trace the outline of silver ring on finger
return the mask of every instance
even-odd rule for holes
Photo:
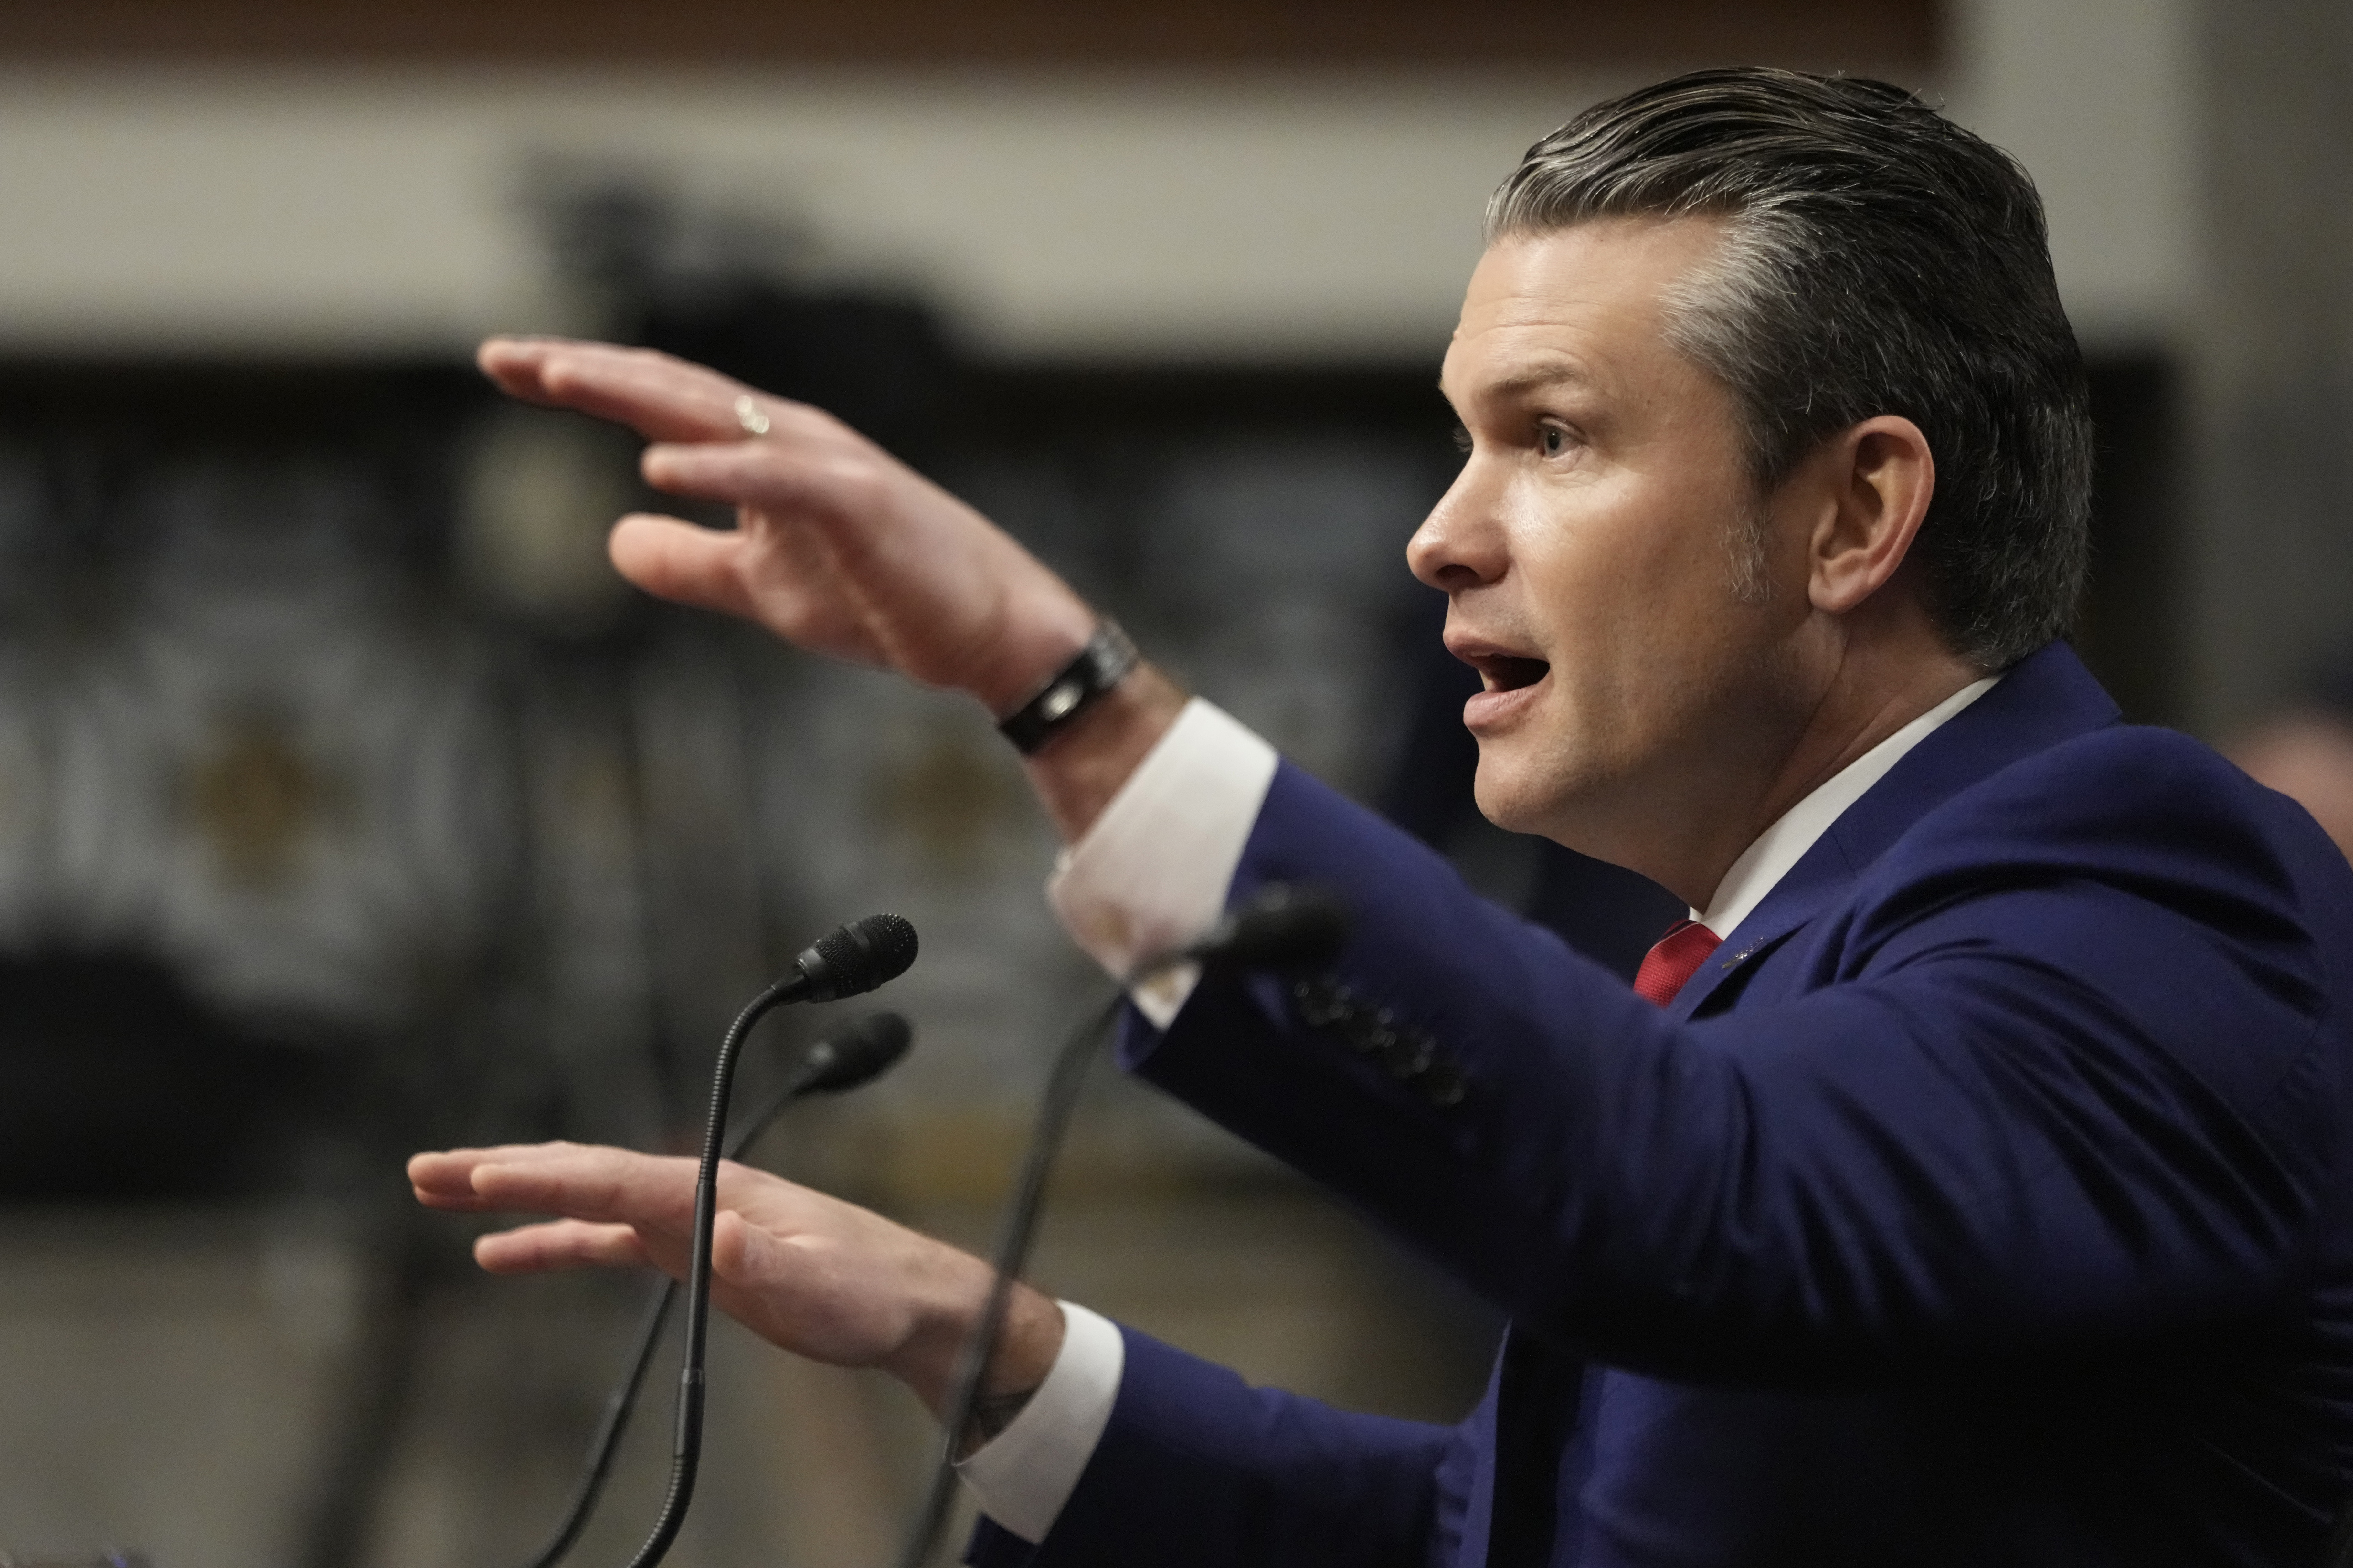
[[[735,418],[743,436],[748,438],[765,436],[772,428],[770,419],[760,408],[756,401],[749,394],[737,396],[733,405]]]

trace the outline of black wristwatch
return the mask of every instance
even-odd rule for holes
[[[1012,713],[999,722],[998,729],[1024,755],[1035,754],[1097,700],[1109,691],[1141,661],[1134,645],[1116,624],[1107,619],[1099,622],[1095,632],[1079,654]]]

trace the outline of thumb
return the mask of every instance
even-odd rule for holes
[[[735,533],[700,527],[676,518],[638,512],[620,519],[608,538],[608,555],[620,574],[640,589],[663,599],[750,618],[754,610],[739,565],[744,541]]]
[[[775,1279],[784,1272],[786,1264],[782,1243],[765,1229],[751,1224],[733,1210],[721,1210],[715,1216],[711,1258],[713,1276],[728,1284],[749,1289]]]

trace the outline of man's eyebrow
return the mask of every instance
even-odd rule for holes
[[[1494,380],[1484,382],[1468,390],[1473,396],[1506,398],[1562,384],[1593,387],[1599,384],[1594,376],[1580,363],[1566,360],[1546,362],[1528,366]],[[1438,386],[1443,395],[1445,389],[1442,376]]]
[[[1506,396],[1563,384],[1595,385],[1595,379],[1583,364],[1566,360],[1547,362],[1526,367],[1482,385],[1478,390],[1483,395]]]

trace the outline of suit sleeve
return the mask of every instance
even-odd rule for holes
[[[1462,1446],[1452,1428],[1342,1412],[1308,1398],[1246,1384],[1238,1375],[1129,1330],[1119,1398],[1091,1461],[1044,1542],[1035,1546],[984,1520],[966,1559],[983,1568],[1091,1568],[1114,1561],[1125,1568],[1199,1568],[1208,1563],[1250,1568],[1415,1568],[1433,1561],[1462,1515]]]
[[[2114,740],[2087,742],[2015,768],[1921,821],[1774,973],[1787,994],[1683,1024],[1633,998],[1618,980],[1467,890],[1444,862],[1287,765],[1271,789],[1230,896],[1273,879],[1335,883],[1356,904],[1359,925],[1339,972],[1321,995],[1270,980],[1207,979],[1164,1037],[1132,1020],[1124,1051],[1142,1074],[1340,1194],[1531,1328],[1593,1358],[1676,1379],[1817,1383],[2122,1331],[2158,1331],[2274,1299],[2302,1263],[2319,1195],[2335,1181],[2343,1059],[2298,888],[2216,761]]]

